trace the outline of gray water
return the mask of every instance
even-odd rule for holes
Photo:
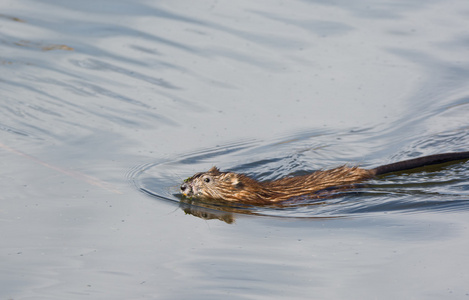
[[[385,176],[320,202],[311,201],[283,207],[242,207],[206,204],[182,200],[177,188],[185,178],[216,165],[221,169],[246,173],[258,179],[270,179],[348,164],[370,167],[424,155],[469,149],[469,4],[462,0],[438,1],[135,1],[22,1],[4,0],[0,5],[0,157],[1,199],[0,299],[247,299],[467,299],[469,295],[469,163],[462,162]]]

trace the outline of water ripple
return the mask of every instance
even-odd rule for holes
[[[305,165],[296,166],[295,158],[289,155],[264,159],[253,159],[248,162],[240,162],[238,157],[261,150],[263,155],[268,156],[268,147],[263,143],[252,141],[246,144],[235,144],[213,149],[207,149],[185,155],[173,160],[150,163],[135,167],[128,175],[129,179],[138,190],[154,198],[177,204],[186,212],[199,217],[233,221],[237,214],[245,214],[289,218],[328,218],[370,216],[368,215],[398,213],[403,214],[451,212],[469,209],[469,162],[450,163],[425,168],[424,171],[412,173],[402,172],[388,175],[364,183],[351,190],[333,192],[323,199],[298,199],[278,204],[258,206],[220,202],[216,203],[184,199],[179,192],[179,186],[185,178],[198,171],[203,171],[214,165],[213,161],[222,161],[227,170],[245,173],[259,180],[275,179],[292,173],[291,170]],[[295,167],[286,167],[290,162]]]

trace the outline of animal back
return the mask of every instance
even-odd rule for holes
[[[268,182],[264,182],[265,189],[270,191],[273,198],[271,201],[282,201],[293,197],[311,194],[324,189],[352,184],[373,177],[373,175],[371,171],[355,167],[342,166],[334,169],[317,171],[306,175],[283,178]]]

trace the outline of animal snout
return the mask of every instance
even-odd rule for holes
[[[182,194],[186,196],[190,194],[192,189],[190,185],[187,183],[183,183],[180,188],[180,189],[182,193]]]

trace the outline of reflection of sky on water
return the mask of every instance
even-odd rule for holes
[[[283,297],[334,299],[390,295],[395,299],[455,295],[467,295],[465,250],[467,246],[467,168],[460,164],[431,172],[378,179],[357,194],[350,193],[324,206],[254,211],[267,217],[217,211],[213,220],[203,211],[140,193],[138,183],[173,200],[181,180],[213,165],[266,179],[348,163],[369,167],[426,154],[467,150],[468,78],[467,43],[467,4],[463,1],[285,1],[217,1],[167,2],[137,1],[46,1],[8,1],[0,4],[0,83],[2,94],[0,103],[1,229],[4,242],[0,252],[0,294],[6,298],[68,298],[72,295],[87,295],[95,298],[182,298],[199,294],[201,299]],[[294,218],[329,213],[347,214],[348,218]]]

